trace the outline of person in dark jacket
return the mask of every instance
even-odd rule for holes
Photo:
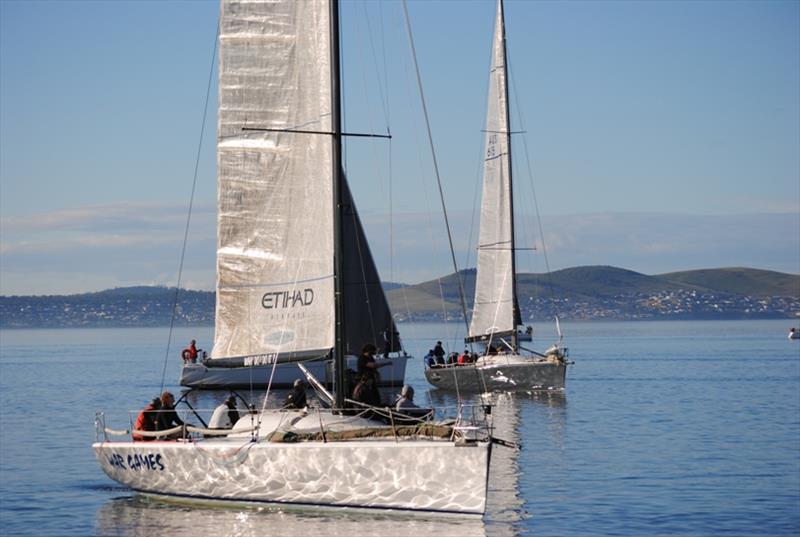
[[[301,409],[307,407],[307,399],[305,382],[301,379],[296,379],[294,382],[292,391],[288,395],[285,401],[283,408],[288,409]]]
[[[436,358],[437,363],[444,365],[445,350],[444,349],[441,341],[437,341],[436,345],[433,350],[433,353]]]
[[[158,414],[158,430],[165,430],[184,425],[184,423],[179,417],[175,410],[174,401],[175,403],[174,396],[168,391],[164,391],[161,396],[161,410]],[[180,431],[167,436],[168,439],[174,439],[179,438],[183,435]]]
[[[378,370],[380,368],[391,364],[391,362],[386,362],[379,364],[375,361],[375,356],[377,349],[375,345],[371,343],[367,343],[363,347],[357,363],[357,372],[360,377],[370,377],[373,379],[376,389],[380,376]]]
[[[381,406],[382,404],[380,393],[375,384],[374,378],[368,374],[367,375],[359,376],[359,381],[354,390],[352,395],[352,399],[366,405],[375,406]]]

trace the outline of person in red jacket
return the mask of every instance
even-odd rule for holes
[[[134,427],[134,431],[155,431],[158,429],[158,415],[161,408],[162,407],[160,398],[156,397],[140,412]],[[133,441],[148,441],[155,440],[155,437],[138,435],[134,432],[133,437]]]
[[[196,347],[196,342],[193,338],[190,343],[189,346],[182,351],[182,356],[184,363],[196,363],[198,355],[198,350]]]

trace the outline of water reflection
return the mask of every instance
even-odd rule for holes
[[[543,390],[538,391],[507,393],[496,393],[479,395],[473,394],[461,394],[461,402],[480,404],[487,396],[493,404],[508,404],[504,401],[517,399],[521,402],[527,401],[553,408],[564,408],[567,404],[565,391],[561,390]],[[453,392],[432,388],[422,395],[427,399],[423,400],[435,407],[456,407],[459,397]],[[515,411],[519,414],[519,408]]]
[[[493,449],[489,481],[489,492],[487,500],[487,518],[495,522],[502,523],[509,531],[500,534],[517,534],[514,530],[517,524],[524,518],[523,503],[519,491],[519,483],[518,450],[500,445],[496,445]],[[519,429],[520,415],[518,402],[510,394],[494,394],[483,397],[484,401],[492,405],[491,422],[494,428],[493,436],[511,443],[518,444],[520,440],[518,431]]]
[[[97,513],[96,527],[98,535],[115,535],[127,537],[149,537],[153,535],[181,535],[190,530],[193,535],[226,536],[257,536],[278,534],[291,535],[356,535],[366,531],[372,535],[392,535],[476,537],[490,535],[506,535],[506,533],[487,533],[487,525],[480,519],[439,517],[426,519],[417,515],[359,513],[335,511],[307,510],[291,511],[263,508],[244,509],[197,507],[189,507],[151,500],[136,496],[116,499],[107,502]]]

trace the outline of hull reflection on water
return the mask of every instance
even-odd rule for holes
[[[487,511],[492,521],[508,525],[508,532],[493,532],[493,534],[506,535],[514,534],[513,524],[520,521],[524,518],[523,501],[519,493],[519,481],[518,450],[502,446],[495,446],[490,470],[489,485],[487,500]],[[486,394],[486,401],[492,405],[492,420],[494,427],[493,436],[510,442],[519,443],[520,439],[518,431],[520,419],[519,406],[513,395],[507,394]]]
[[[480,519],[456,517],[426,518],[417,513],[412,516],[393,514],[383,516],[371,514],[348,513],[337,510],[296,510],[289,511],[265,508],[257,509],[199,508],[148,500],[139,496],[109,500],[97,513],[97,535],[118,535],[126,537],[149,537],[155,535],[181,535],[190,530],[193,535],[221,536],[226,535],[249,536],[274,535],[354,535],[363,533],[366,528],[370,535],[392,535],[482,537],[487,535],[484,522]]]

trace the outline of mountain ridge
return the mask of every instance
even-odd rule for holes
[[[517,275],[517,288],[523,319],[547,318],[556,315],[566,319],[637,319],[790,318],[800,315],[800,276],[772,271],[740,267],[692,270],[648,275],[622,268],[604,265],[573,267],[542,274],[526,273]],[[0,328],[107,326],[158,326],[170,323],[176,288],[160,286],[131,286],[70,295],[0,296]],[[383,283],[392,310],[398,320],[431,321],[461,317],[458,278],[452,273],[440,278],[411,285],[394,282]],[[180,325],[214,325],[215,292],[180,289],[175,322]],[[474,295],[475,268],[460,271],[469,308]]]

